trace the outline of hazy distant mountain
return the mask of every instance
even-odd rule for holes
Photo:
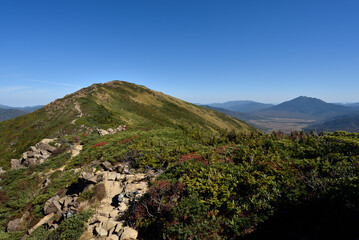
[[[32,112],[43,107],[43,105],[30,106],[22,107],[14,107],[3,105],[0,104],[0,108],[5,109],[15,109],[27,112]]]
[[[26,114],[34,111],[43,107],[42,105],[33,106],[21,107],[12,107],[0,104],[0,121],[4,121],[12,118]]]
[[[0,108],[0,121],[4,121],[15,117],[23,115],[28,113],[28,112],[15,109],[6,109]]]
[[[266,109],[271,107],[275,105],[271,104],[266,104],[258,102],[247,100],[242,100],[238,101],[231,101],[223,103],[218,103],[208,104],[207,106],[223,108],[231,111],[238,112],[246,113],[258,111]]]
[[[347,103],[342,105],[345,105],[343,106],[349,107],[357,111],[359,111],[359,103]]]
[[[335,116],[348,114],[354,111],[354,110],[348,107],[335,104],[327,103],[319,99],[315,98],[301,96],[292,100],[284,102],[280,104],[264,110],[255,113],[259,115],[259,116],[275,118],[293,118],[308,119],[321,120],[333,117]]]
[[[325,121],[319,124],[312,125],[305,128],[306,131],[314,130],[318,132],[326,131],[327,132],[342,131],[355,132],[359,132],[359,112],[355,112],[357,113],[347,114],[349,115],[338,116],[329,120],[325,120]]]
[[[221,112],[230,116],[238,119],[243,120],[252,125],[263,131],[268,131],[269,129],[263,126],[257,125],[248,121],[253,120],[265,120],[265,118],[262,118],[258,116],[247,113],[238,112],[232,111],[222,108],[214,107],[206,105],[202,105],[202,107],[205,107],[216,111]]]

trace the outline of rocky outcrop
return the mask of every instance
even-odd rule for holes
[[[117,132],[124,131],[128,129],[129,128],[125,125],[121,126],[119,126],[116,128],[115,129],[109,128],[107,130],[101,129],[97,129],[98,134],[101,136],[107,135],[110,134],[115,134]]]
[[[110,162],[105,162],[101,164],[104,171],[100,171],[88,173],[81,173],[81,176],[90,179],[96,180],[95,176],[100,176],[96,179],[102,179],[96,183],[103,183],[106,191],[106,197],[102,199],[99,206],[95,209],[95,213],[90,219],[87,224],[87,230],[84,234],[82,239],[113,239],[132,240],[137,239],[138,234],[136,230],[125,225],[124,213],[128,210],[130,204],[137,200],[147,191],[149,181],[155,176],[152,174],[132,171],[127,165],[123,164],[112,165]]]
[[[57,148],[53,146],[49,145],[49,143],[54,141],[56,139],[43,139],[42,141],[38,143],[34,146],[31,146],[28,151],[23,153],[20,159],[12,159],[11,162],[11,169],[13,169],[17,170],[26,167],[34,166],[42,163],[51,156],[51,152],[52,154]]]

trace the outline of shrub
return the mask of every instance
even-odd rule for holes
[[[104,184],[102,183],[95,185],[94,198],[98,201],[100,201],[106,197],[106,189]]]

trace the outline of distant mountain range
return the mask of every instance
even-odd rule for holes
[[[358,125],[359,121],[359,103],[352,103],[348,104],[338,103],[335,104],[326,102],[316,98],[301,96],[277,105],[267,104],[246,100],[225,102],[226,103],[215,103],[204,106],[226,114],[249,122],[255,126],[263,130],[284,130],[286,131],[307,129],[317,129],[317,131],[330,131],[343,130],[351,132],[355,131],[359,131]]]
[[[30,106],[22,107],[13,107],[5,105],[1,105],[0,103],[0,108],[3,109],[15,109],[27,112],[32,112],[43,107],[43,105]]]
[[[41,105],[34,106],[20,107],[12,107],[0,104],[0,121],[4,121],[9,119],[29,113],[41,108],[43,106]]]
[[[216,107],[232,111],[237,112],[249,113],[258,111],[266,109],[271,107],[275,105],[271,104],[267,104],[253,101],[247,100],[241,100],[239,101],[231,101],[223,103],[215,103],[209,104],[206,106],[215,107]]]

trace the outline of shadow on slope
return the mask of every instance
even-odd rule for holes
[[[353,205],[338,198],[334,199],[324,198],[301,203],[303,204],[284,207],[286,208],[273,216],[264,223],[258,227],[256,231],[244,238],[246,240],[277,239],[294,240],[342,239],[343,240],[359,239],[359,209]]]

